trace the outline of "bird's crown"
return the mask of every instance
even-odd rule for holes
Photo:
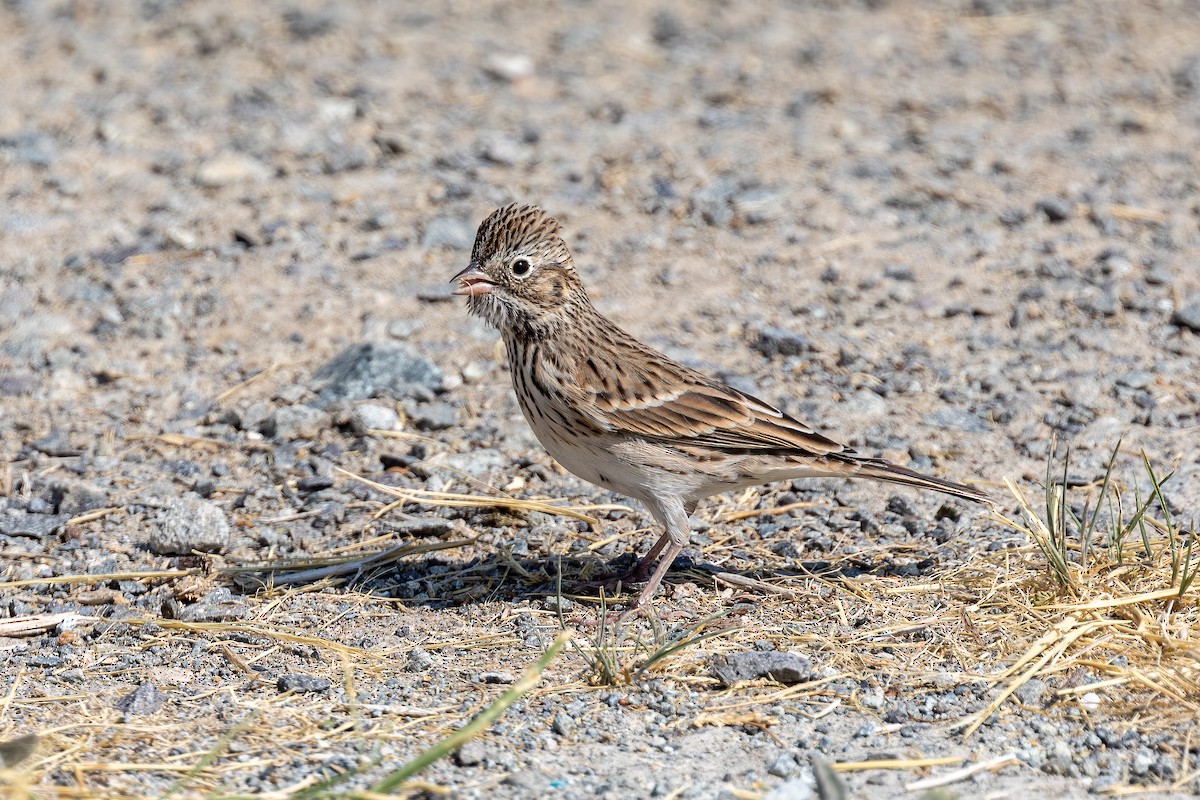
[[[557,263],[560,267],[570,268],[571,264],[568,251],[560,236],[562,228],[558,221],[536,206],[525,204],[510,204],[495,211],[479,226],[472,251],[471,262],[481,265],[496,254],[521,252],[530,255],[542,255],[547,261]]]

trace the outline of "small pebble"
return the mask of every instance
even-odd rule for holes
[[[319,676],[315,676],[299,673],[293,673],[280,676],[277,681],[277,687],[280,692],[291,691],[299,693],[327,692],[332,685],[330,680]]]

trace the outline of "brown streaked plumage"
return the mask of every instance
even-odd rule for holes
[[[674,361],[637,340],[600,314],[591,304],[576,272],[557,221],[534,206],[513,204],[495,211],[479,226],[469,265],[455,277],[457,294],[468,296],[468,309],[498,328],[506,344],[515,390],[522,410],[541,443],[564,467],[585,480],[641,501],[665,531],[634,571],[644,576],[659,554],[663,557],[629,612],[644,608],[690,535],[688,520],[700,499],[720,492],[774,481],[808,477],[865,477],[937,491],[976,502],[989,502],[984,492],[862,455],[766,403]]]

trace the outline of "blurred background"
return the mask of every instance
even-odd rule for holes
[[[282,629],[352,640],[364,693],[378,703],[462,708],[462,714],[389,729],[388,757],[407,758],[479,706],[481,673],[528,664],[558,621],[550,559],[570,553],[595,568],[654,540],[638,513],[609,512],[597,531],[562,517],[421,505],[375,518],[387,498],[348,479],[337,467],[410,489],[617,501],[557,470],[520,419],[497,338],[448,294],[481,219],[508,201],[536,203],[560,219],[584,283],[600,308],[644,341],[782,407],[862,451],[1002,492],[1005,477],[1035,488],[1054,438],[1072,443],[1070,485],[1092,486],[1123,434],[1122,462],[1146,488],[1137,453],[1170,471],[1177,512],[1200,502],[1200,2],[965,2],[221,2],[217,0],[0,1],[0,582],[207,565],[315,555],[425,540],[466,544],[371,572],[373,583],[267,601],[217,572],[211,584],[119,579],[0,587],[0,616],[174,614],[224,621],[267,615]],[[722,498],[702,508],[691,559],[788,583],[798,595],[719,590],[702,572],[672,572],[663,607],[703,616],[752,602],[741,650],[770,637],[783,650],[840,635],[843,649],[811,650],[817,667],[845,671],[845,699],[870,685],[880,715],[921,694],[890,721],[926,718],[935,701],[948,720],[985,706],[990,682],[959,693],[960,672],[1015,661],[1054,620],[1034,613],[1027,588],[1045,565],[1009,569],[1008,549],[1033,547],[1014,531],[933,498],[827,481]],[[712,680],[699,658],[670,666],[686,678],[619,702],[560,681],[513,727],[515,744],[488,763],[489,775],[535,763],[540,789],[507,788],[508,796],[539,796],[551,774],[620,798],[719,785],[763,787],[778,753],[758,718],[697,732],[644,709],[700,709]],[[93,715],[110,733],[62,732],[37,781],[75,781],[74,763],[121,760],[133,742],[147,761],[175,758],[171,740],[111,721],[130,681],[157,681],[170,698],[186,697],[195,741],[211,742],[230,720],[225,687],[274,698],[274,679],[254,683],[203,634],[123,627],[5,642],[0,664],[28,666],[0,738]],[[978,749],[995,755],[1037,741],[1024,762],[1054,774],[1165,782],[1195,769],[1187,686],[1150,700],[1181,714],[1115,756],[1074,717],[1057,729],[1059,676],[1047,675],[1023,727],[984,729]],[[298,746],[281,756],[275,731],[254,734],[254,764],[231,767],[226,788],[269,791],[309,778],[313,764],[351,764],[359,739],[308,737],[326,706],[293,698],[262,718]],[[857,758],[875,735],[846,703],[821,732],[785,708],[792,743]],[[340,688],[340,656],[307,646],[256,652],[261,675],[305,669]],[[932,581],[952,564],[979,595],[908,594],[908,580]],[[113,787],[133,796],[163,793],[177,774],[114,772]],[[1148,634],[1139,658],[1103,651],[1131,669],[1160,669],[1158,641]],[[1136,677],[1121,673],[1114,702],[1141,720]],[[911,617],[868,641],[857,627],[886,610]],[[910,671],[882,642],[897,631],[917,637],[900,645],[926,659]],[[1005,613],[966,609],[1007,576]],[[846,570],[838,591],[806,577],[813,562]],[[663,759],[653,764],[611,758],[625,744]],[[439,781],[475,780],[443,760]],[[961,740],[939,733],[941,751],[962,754]],[[432,645],[471,635],[487,646]],[[756,520],[758,505],[794,511]]]

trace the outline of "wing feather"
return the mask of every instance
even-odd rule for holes
[[[855,451],[821,434],[767,402],[713,380],[703,374],[654,354],[654,359],[630,358],[618,363],[606,362],[605,374],[575,374],[567,384],[585,409],[590,409],[593,424],[611,432],[645,437],[668,444],[719,448],[733,452],[777,453],[810,456],[838,455],[855,458]],[[658,391],[642,393],[649,386]]]

